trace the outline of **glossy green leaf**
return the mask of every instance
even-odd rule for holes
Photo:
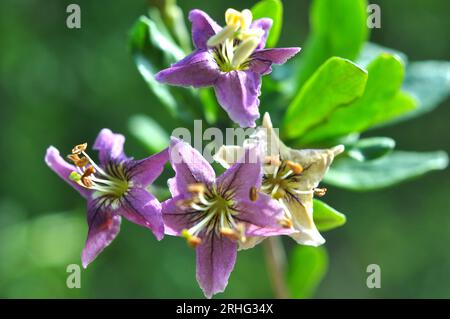
[[[363,94],[367,79],[367,72],[348,60],[336,57],[333,57],[326,61],[315,73],[301,89],[288,108],[283,123],[284,124],[282,133],[289,138],[294,138],[302,135],[328,118],[335,110],[344,106],[361,96]]]
[[[414,109],[416,104],[415,99],[405,92],[400,91],[404,76],[404,66],[400,60],[395,56],[388,54],[382,54],[367,67],[368,75],[368,79],[364,94],[361,98],[340,108],[336,109],[313,128],[300,138],[298,144],[311,144],[321,141],[333,139],[353,133],[359,133],[364,131],[371,127],[387,122]]]
[[[448,97],[450,93],[450,61],[422,61],[420,62],[413,62],[409,64],[406,70],[406,75],[403,89],[418,100],[418,107],[413,111],[405,115],[405,119],[407,119],[421,115],[434,109]]]
[[[136,115],[131,117],[129,121],[129,129],[132,135],[140,141],[151,153],[155,153],[160,151],[167,147],[169,142],[169,135],[156,121],[149,117],[144,115]]]
[[[251,10],[253,15],[254,20],[261,18],[271,18],[273,22],[272,28],[270,30],[267,41],[267,47],[274,47],[277,43],[281,32],[283,20],[283,5],[281,0],[261,0],[254,5]]]
[[[324,180],[327,183],[347,189],[359,191],[364,191],[377,189],[386,187],[417,177],[434,170],[440,170],[446,168],[448,164],[448,157],[446,153],[441,151],[425,153],[397,151],[395,151],[390,154],[375,160],[363,162],[350,158],[343,158],[336,160],[331,167]]]
[[[314,199],[313,205],[313,209],[314,213],[313,215],[315,223],[319,231],[327,231],[336,228],[345,224],[346,220],[346,216],[328,205],[320,200]]]
[[[295,298],[308,298],[312,297],[318,286],[326,274],[328,267],[328,258],[326,250],[322,247],[300,246],[296,246],[291,253],[289,260],[289,267],[287,275],[287,283],[290,293],[290,297]]]
[[[379,56],[384,53],[388,54],[393,55],[401,61],[404,65],[408,65],[408,57],[404,53],[394,49],[385,47],[371,42],[366,42],[363,47],[357,60],[356,61],[357,64],[365,67],[368,65]]]
[[[359,161],[367,161],[379,158],[391,152],[395,147],[395,142],[393,139],[386,137],[372,137],[358,140],[356,142],[346,145],[346,151],[349,156]]]
[[[368,39],[367,16],[367,2],[364,0],[315,0],[312,5],[310,15],[312,31],[303,48],[300,63],[299,84],[303,85],[319,66],[329,58],[333,56],[338,56],[352,60],[356,59],[364,43]]]

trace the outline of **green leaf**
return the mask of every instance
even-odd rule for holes
[[[450,61],[422,61],[420,62],[413,62],[409,64],[406,70],[406,75],[403,89],[408,92],[418,100],[418,107],[412,112],[405,114],[404,119],[408,119],[419,116],[434,109],[448,97],[450,93]]]
[[[361,49],[363,44],[368,39],[367,16],[367,2],[364,0],[315,0],[312,5],[310,15],[312,31],[302,51],[300,65],[299,82],[302,86],[306,81],[324,61],[333,56],[338,56],[352,60],[356,59]]]
[[[137,68],[147,83],[151,90],[174,118],[179,118],[191,122],[193,118],[198,117],[201,111],[199,98],[196,91],[192,89],[176,87],[162,84],[155,80],[154,75],[159,71],[184,58],[185,54],[172,39],[169,33],[160,20],[156,22],[142,15],[135,24],[130,33],[130,48],[134,58]],[[152,14],[157,16],[158,12],[153,9]]]
[[[346,151],[349,156],[359,161],[367,161],[379,158],[386,155],[392,151],[395,147],[395,142],[393,139],[386,137],[374,137],[357,140],[356,142],[346,145]]]
[[[131,117],[129,121],[129,129],[132,135],[140,141],[151,153],[155,153],[160,151],[167,147],[169,142],[169,134],[155,121],[151,118],[144,115],[136,115]]]
[[[273,20],[273,24],[270,30],[267,41],[267,47],[274,47],[277,43],[281,32],[283,20],[283,5],[281,0],[261,0],[253,6],[251,10],[253,15],[254,20],[261,18],[270,18]]]
[[[446,168],[448,164],[448,157],[446,153],[442,151],[423,153],[395,151],[390,154],[375,160],[365,162],[361,162],[351,158],[343,158],[339,159],[334,163],[325,177],[324,182],[347,189],[359,191],[366,191],[388,187],[393,185],[422,175],[433,170],[440,170]]]
[[[371,42],[366,42],[364,45],[362,50],[356,62],[359,65],[365,67],[368,65],[379,56],[385,53],[393,55],[403,63],[403,65],[408,65],[408,57],[404,53],[394,49],[385,47]]]
[[[328,266],[328,258],[326,250],[322,247],[296,246],[293,250],[289,259],[289,267],[287,275],[287,284],[292,298],[307,298],[312,297],[318,286],[326,274]]]
[[[400,60],[395,56],[388,54],[382,54],[367,67],[368,77],[366,88],[362,97],[343,107],[336,109],[313,128],[300,138],[298,144],[310,144],[340,137],[353,133],[359,133],[364,131],[371,127],[387,122],[415,108],[416,102],[411,96],[400,90],[404,77],[404,66]]]
[[[345,224],[346,220],[345,215],[339,212],[333,208],[321,201],[314,198],[313,205],[313,209],[314,213],[313,215],[315,223],[319,231],[327,231],[336,228]]]
[[[217,122],[218,118],[218,114],[220,107],[217,102],[213,89],[209,88],[203,88],[199,89],[199,98],[203,105],[203,109],[205,116],[206,121],[210,124],[214,124]]]
[[[334,57],[326,61],[315,73],[301,89],[288,108],[284,119],[283,134],[289,138],[294,138],[300,136],[326,119],[335,110],[351,102],[363,94],[367,79],[367,72],[348,60]]]

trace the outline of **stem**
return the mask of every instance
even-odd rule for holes
[[[271,237],[264,240],[264,245],[266,258],[266,262],[268,267],[268,271],[276,299],[285,299],[289,296],[285,281],[286,256],[282,242],[279,237]]]

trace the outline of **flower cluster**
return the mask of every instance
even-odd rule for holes
[[[273,128],[270,117],[266,113],[261,125],[243,145],[221,147],[213,158],[227,169],[217,178],[212,167],[199,152],[183,141],[172,136],[168,149],[140,161],[126,156],[123,150],[125,137],[105,129],[100,132],[93,146],[98,153],[98,164],[88,155],[86,143],[75,146],[65,161],[55,147],[49,147],[45,159],[48,166],[81,194],[87,200],[87,221],[89,229],[85,246],[82,253],[82,263],[85,268],[117,237],[122,217],[151,230],[159,241],[166,234],[185,238],[189,246],[196,250],[197,280],[207,298],[225,289],[236,260],[237,250],[251,248],[270,236],[288,235],[300,244],[317,246],[325,242],[313,222],[313,196],[323,196],[327,190],[318,186],[335,156],[343,151],[343,146],[322,150],[303,149],[299,150],[290,149],[281,141]],[[214,86],[218,100],[233,120],[243,126],[254,126],[259,114],[258,108],[261,82],[261,76],[270,72],[272,63],[281,64],[298,52],[299,48],[263,49],[271,23],[270,19],[252,20],[251,12],[228,9],[225,15],[226,26],[222,29],[204,12],[195,9],[189,16],[193,26],[193,39],[196,49],[192,54],[157,75],[159,81],[176,85],[200,87]],[[161,203],[149,192],[148,187],[162,172],[168,162],[176,174],[167,183],[172,197]]]

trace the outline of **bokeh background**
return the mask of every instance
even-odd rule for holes
[[[43,156],[50,143],[66,153],[75,144],[86,141],[92,143],[98,131],[105,126],[128,135],[126,151],[138,158],[146,156],[148,152],[129,134],[127,118],[135,114],[149,114],[171,128],[166,111],[153,96],[137,71],[127,46],[127,33],[139,16],[146,13],[148,2],[143,0],[89,1],[85,0],[71,1],[5,0],[0,2],[0,132],[1,139],[0,206],[0,297],[119,298],[203,297],[195,279],[194,251],[187,248],[183,239],[167,238],[159,244],[147,230],[125,221],[118,239],[82,274],[82,289],[66,288],[66,265],[80,263],[80,254],[87,232],[84,201],[45,166]],[[325,234],[330,262],[328,273],[314,296],[321,298],[450,298],[450,187],[449,170],[429,173],[426,177],[383,190],[366,193],[354,193],[331,188],[325,201],[347,215],[347,225]],[[372,31],[372,41],[405,52],[411,60],[450,59],[450,21],[447,16],[450,9],[448,0],[376,0],[382,11],[382,29]],[[396,140],[399,149],[425,151],[440,149],[450,152],[449,100],[435,111],[422,117],[392,127],[374,130],[365,135],[391,136]],[[218,297],[264,298],[273,296],[265,265],[262,246],[249,251],[240,252],[226,292]],[[310,1],[285,0],[284,24],[280,42],[281,46],[302,45],[308,33],[308,10]],[[234,0],[224,1],[195,0],[179,2],[185,13],[195,7],[202,8],[221,22],[226,7],[249,8],[255,1]],[[82,29],[66,29],[66,6],[74,1],[81,6]],[[382,289],[368,289],[366,285],[366,266],[373,263],[380,264],[382,272]]]

